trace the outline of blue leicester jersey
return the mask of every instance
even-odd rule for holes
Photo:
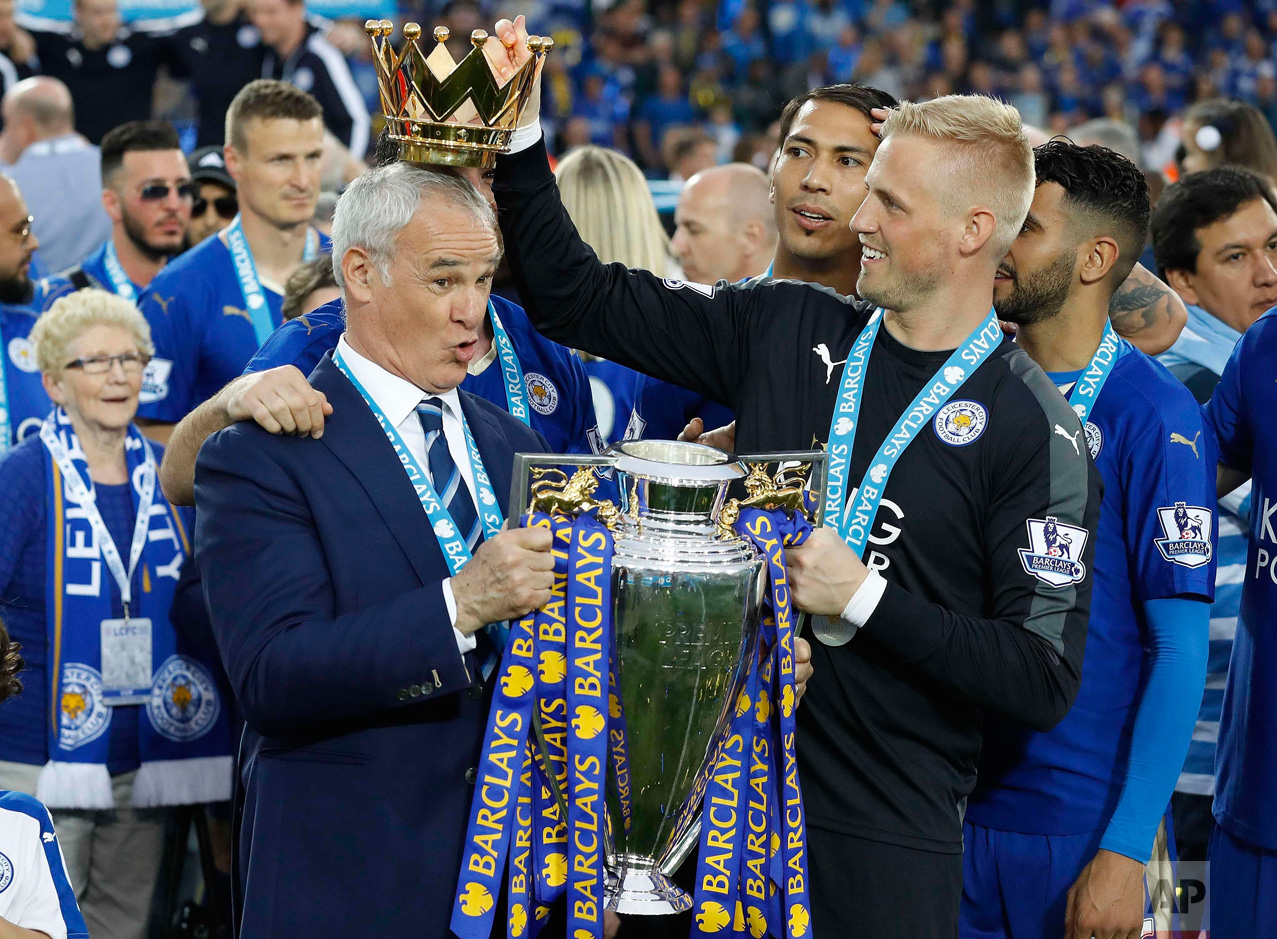
[[[1277,311],[1269,311],[1246,331],[1226,365],[1222,378],[1205,410],[1206,420],[1218,438],[1221,463],[1251,473],[1250,542],[1242,584],[1241,604],[1222,707],[1216,761],[1215,818],[1232,836],[1269,851],[1277,851],[1277,696],[1277,438],[1270,423],[1277,412]]]
[[[579,359],[567,349],[536,333],[522,308],[494,294],[490,299],[509,337],[522,370],[531,428],[544,435],[553,453],[598,453],[602,449],[587,377]],[[283,365],[292,364],[308,375],[328,351],[334,349],[345,328],[342,301],[336,300],[278,327],[247,364],[245,372],[261,371]],[[508,408],[506,379],[499,360],[494,360],[477,374],[468,374],[460,387],[503,408]]]
[[[259,347],[253,322],[226,242],[220,234],[211,236],[170,263],[153,279],[139,304],[151,327],[155,355],[144,381],[138,413],[140,418],[175,423],[241,373]],[[261,283],[272,321],[277,328],[282,321],[282,295]],[[319,252],[331,251],[331,240],[321,234]]]
[[[969,801],[966,820],[983,827],[1033,834],[1080,834],[1104,827],[1116,806],[1125,779],[1132,730],[1146,663],[1143,602],[1185,596],[1209,600],[1214,592],[1215,446],[1192,395],[1160,364],[1122,341],[1121,352],[1084,428],[1071,439],[1089,448],[1103,479],[1104,489],[1095,544],[1094,583],[1081,686],[1075,703],[1060,725],[1043,734],[991,719],[987,722],[976,787]]]
[[[676,439],[690,420],[695,417],[702,418],[706,432],[725,425],[735,419],[732,410],[708,397],[646,375],[639,376],[634,407],[626,432],[626,439]]]
[[[641,374],[634,370],[609,360],[592,358],[585,361],[584,366],[592,391],[594,405],[603,441],[610,444],[619,441],[626,432],[626,423],[633,409],[637,384]]]
[[[80,289],[66,276],[72,271],[65,271],[42,278],[38,286],[34,305],[42,311],[48,309],[56,299]],[[109,242],[105,242],[82,262],[79,268],[89,279],[90,285],[114,293],[118,293],[106,266],[106,253]],[[145,291],[143,287],[130,281],[136,300],[140,301]]]
[[[4,408],[6,412],[0,424],[8,429],[8,439],[0,442],[0,453],[32,434],[37,433],[52,406],[43,386],[34,348],[28,338],[29,334],[37,319],[37,311],[31,307],[7,305],[0,305],[0,374],[4,383]]]

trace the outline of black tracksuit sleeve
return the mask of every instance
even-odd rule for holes
[[[579,236],[561,201],[542,141],[527,150],[498,158],[494,183],[506,253],[526,312],[538,331],[557,342],[595,354],[729,404],[750,364],[751,312],[756,291],[735,289],[723,281],[713,288],[665,280],[653,272],[626,269],[622,264],[603,265]]]
[[[988,563],[989,617],[980,617],[947,610],[890,583],[862,634],[871,641],[880,643],[928,678],[944,684],[983,708],[1044,732],[1063,720],[1079,689],[1091,596],[1095,537],[1103,485],[1084,445],[1078,454],[1067,436],[1054,432],[1057,425],[1076,433],[1081,427],[1064,398],[1021,349],[1007,356],[1012,377],[993,403],[991,421],[1013,409],[1035,408],[1039,419],[1016,422],[1024,431],[1002,437],[986,463],[990,495],[981,532]],[[1080,583],[1054,587],[1027,572],[1019,550],[1031,547],[1028,522],[1050,517],[1065,525],[1085,529],[1086,539],[1079,558],[1086,571]]]

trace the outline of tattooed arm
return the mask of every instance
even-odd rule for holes
[[[1110,319],[1116,332],[1149,355],[1156,355],[1167,350],[1177,339],[1187,320],[1187,310],[1183,302],[1172,289],[1140,264],[1136,264],[1131,273],[1114,294],[1110,303]]]

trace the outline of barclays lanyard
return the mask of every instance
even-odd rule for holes
[[[526,399],[526,393],[522,369],[515,349],[498,315],[494,304],[489,300],[488,311],[494,333],[494,341],[501,364],[506,387],[507,406],[510,414],[530,427],[530,419]]]
[[[1103,337],[1099,346],[1087,367],[1077,380],[1068,398],[1069,403],[1084,427],[1103,387],[1121,353],[1121,343],[1110,322],[1106,322]]]
[[[126,571],[117,548],[96,504],[95,494],[90,492],[56,431],[52,420],[47,420],[41,428],[40,437],[65,480],[66,487],[72,499],[79,503],[93,532],[103,558],[120,591],[125,622],[130,618],[131,580],[148,539],[152,504],[156,485],[156,470],[154,457],[149,443],[143,442],[146,452],[140,496],[129,555],[129,563]]]
[[[120,296],[133,302],[137,300],[135,288],[125,273],[120,262],[113,242],[108,241],[104,255],[104,265],[115,293]]]
[[[880,307],[874,313],[853,345],[844,367],[839,395],[831,422],[827,446],[830,455],[825,515],[850,547],[862,556],[892,470],[905,450],[936,413],[950,400],[967,376],[971,375],[1001,342],[1002,334],[998,320],[993,310],[953,353],[917,394],[875,453],[857,490],[848,494],[847,486],[868,363],[884,314]]]
[[[226,238],[245,304],[250,317],[259,348],[275,329],[267,300],[258,275],[254,260],[243,231],[241,216],[237,215],[226,231]],[[314,260],[318,252],[318,237],[314,229],[308,229],[303,258],[307,262]]]
[[[450,574],[455,576],[472,557],[464,533],[460,531],[440,498],[429,476],[420,465],[396,429],[346,364],[339,349],[334,351],[333,361],[356,388],[369,406],[404,468],[426,514],[450,568]],[[478,498],[476,507],[482,523],[485,538],[490,540],[500,532],[504,519],[480,453],[463,414],[460,418]]]

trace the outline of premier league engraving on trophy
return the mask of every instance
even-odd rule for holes
[[[603,840],[607,881],[606,908],[625,914],[665,914],[691,909],[693,899],[669,879],[700,839],[699,807],[711,783],[716,759],[731,746],[733,723],[743,709],[767,722],[767,692],[752,691],[751,676],[766,640],[762,636],[768,597],[767,559],[733,528],[747,509],[779,510],[815,520],[823,481],[824,453],[779,454],[739,460],[711,447],[672,441],[632,441],[621,444],[605,459],[559,456],[517,457],[511,513],[562,510],[592,512],[611,529],[612,679],[607,722],[609,767]],[[595,500],[597,477],[586,466],[570,476],[563,463],[611,463],[620,497],[619,511]],[[533,710],[533,724],[540,760],[553,767],[558,746],[544,713]],[[548,773],[560,808],[572,821],[572,799]],[[710,900],[707,905],[711,919],[732,905]],[[727,498],[733,483],[743,492],[740,498]],[[746,763],[738,784],[748,789]]]

